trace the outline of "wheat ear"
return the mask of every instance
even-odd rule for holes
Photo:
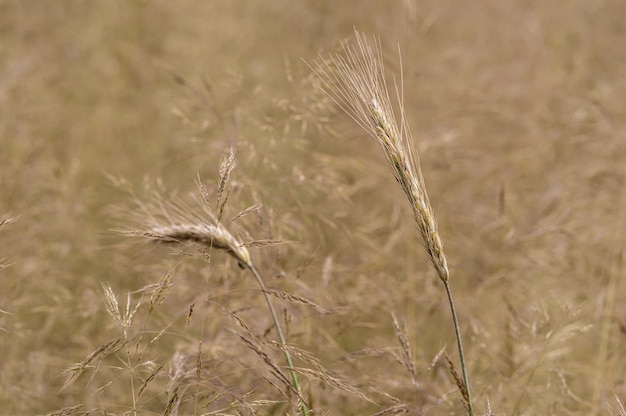
[[[147,238],[165,243],[174,243],[193,242],[205,247],[209,247],[224,251],[234,257],[242,267],[252,264],[249,252],[245,246],[241,243],[219,223],[213,224],[199,223],[177,223],[172,224],[157,225],[143,230],[122,230],[121,232],[128,235],[133,235]]]
[[[297,396],[299,413],[303,416],[308,416],[309,410],[303,395],[302,391],[280,322],[263,279],[253,262],[246,246],[237,238],[205,207],[205,216],[196,216],[185,206],[160,200],[155,203],[141,203],[137,201],[146,222],[145,227],[141,228],[117,230],[120,234],[147,238],[154,241],[164,243],[192,243],[197,244],[204,248],[221,250],[229,254],[237,260],[240,267],[249,270],[254,277],[262,292],[272,318],[288,367],[291,378],[292,386],[290,386]],[[230,174],[230,170],[220,168],[220,181],[219,196],[221,196],[223,189],[228,178],[223,178],[225,170]],[[199,181],[200,192],[206,205],[208,205],[208,193],[203,184]],[[218,203],[221,215],[224,207],[225,199]],[[230,162],[234,164],[234,153]]]
[[[343,54],[332,54],[313,70],[321,77],[326,93],[371,136],[377,141],[382,148],[396,179],[408,200],[419,231],[430,260],[445,288],[452,315],[463,375],[464,387],[461,391],[470,416],[473,414],[469,385],[458,320],[449,283],[449,272],[446,258],[434,215],[426,190],[419,162],[419,157],[416,153],[404,110],[401,76],[400,86],[396,85],[396,92],[400,113],[399,124],[395,116],[384,75],[384,68],[379,38],[373,38],[374,48],[363,34],[355,31],[356,46],[343,41]]]

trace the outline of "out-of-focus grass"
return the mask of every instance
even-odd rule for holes
[[[232,145],[238,148],[239,165],[234,174],[229,216],[259,200],[264,209],[236,223],[249,240],[279,238],[295,243],[254,249],[253,255],[274,288],[310,299],[333,313],[283,301],[290,343],[310,352],[328,373],[361,390],[370,400],[303,373],[315,409],[334,414],[371,414],[395,406],[437,414],[462,411],[453,383],[442,362],[428,368],[441,347],[454,341],[442,294],[421,247],[401,195],[375,146],[350,120],[334,112],[301,59],[311,61],[357,29],[381,35],[389,71],[399,72],[396,44],[403,52],[405,104],[419,146],[425,178],[449,258],[464,335],[476,409],[486,414],[488,399],[495,414],[605,414],[626,396],[624,358],[625,288],[621,285],[626,165],[625,4],[619,0],[558,2],[488,1],[478,5],[447,1],[342,4],[331,2],[266,1],[257,5],[232,2],[52,2],[29,0],[0,2],[0,214],[20,219],[0,228],[0,259],[11,266],[0,269],[0,401],[3,414],[35,414],[80,404],[117,414],[136,408],[142,413],[164,413],[176,384],[184,400],[179,414],[212,412],[242,397],[262,414],[294,413],[294,407],[261,405],[260,400],[284,400],[262,361],[231,332],[240,328],[221,308],[236,312],[261,338],[271,325],[255,286],[229,259],[214,253],[209,263],[176,255],[167,249],[132,246],[108,230],[118,226],[117,208],[133,206],[130,196],[110,178],[123,178],[140,199],[162,183],[164,195],[193,191],[196,174],[213,181],[221,153]],[[101,284],[108,281],[125,305],[126,293],[160,281],[172,267],[175,271],[165,301],[149,311],[150,291],[134,319],[132,348],[118,350],[63,390],[62,371],[122,334],[107,314]],[[417,390],[395,356],[401,356],[390,313],[406,324],[421,385]],[[203,382],[196,388],[195,352],[203,339]],[[163,364],[139,398],[140,385]],[[174,369],[188,367],[191,375],[176,379]],[[300,359],[296,365],[319,371],[311,360]],[[269,348],[278,363],[280,352]]]

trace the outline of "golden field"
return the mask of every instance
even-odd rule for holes
[[[475,415],[625,415],[626,391],[626,287],[623,283],[626,207],[626,2],[616,0],[456,2],[452,0],[335,2],[329,1],[90,1],[0,0],[0,415],[296,415],[299,411],[283,353],[290,350],[310,415],[467,414],[443,352],[459,370],[454,331],[445,293],[424,249],[410,209],[378,145],[326,95],[311,68],[330,52],[341,54],[341,40],[354,41],[354,29],[379,37],[391,89],[402,73],[404,105],[445,250],[461,328]],[[173,209],[179,217],[203,223],[213,213],[246,246],[269,291],[263,292],[233,254],[188,244],[161,244],[124,234],[160,223]],[[262,294],[272,297],[289,347],[281,347]],[[220,160],[234,147],[238,163],[225,184],[220,181]]]

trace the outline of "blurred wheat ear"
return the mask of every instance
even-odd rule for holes
[[[140,208],[140,214],[134,217],[138,227],[116,230],[121,234],[145,238],[165,244],[192,243],[209,250],[214,248],[226,252],[236,259],[241,268],[249,270],[257,282],[268,306],[288,367],[292,382],[287,386],[297,395],[298,411],[303,416],[308,416],[309,412],[293,363],[286,339],[281,328],[278,317],[270,297],[270,293],[252,259],[246,246],[222,224],[221,220],[225,205],[229,196],[228,182],[232,171],[236,165],[235,150],[231,149],[222,159],[220,164],[217,197],[218,217],[211,212],[210,195],[200,178],[197,183],[204,203],[204,216],[194,215],[190,209],[181,204],[170,201],[160,200],[153,203],[144,203],[136,201]],[[242,212],[237,217],[246,214]],[[250,210],[258,208],[253,206]]]
[[[459,385],[469,415],[473,414],[468,378],[457,316],[450,287],[447,261],[431,205],[427,194],[419,160],[407,122],[404,108],[401,76],[399,85],[395,85],[400,117],[396,118],[385,79],[381,45],[379,38],[374,37],[371,42],[361,33],[355,31],[356,45],[346,42],[342,43],[343,53],[331,54],[313,69],[321,78],[325,90],[332,100],[357,122],[363,129],[379,143],[393,171],[396,180],[399,184],[408,200],[419,231],[430,260],[445,288],[451,310],[463,376],[463,385]]]

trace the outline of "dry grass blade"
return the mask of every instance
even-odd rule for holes
[[[241,334],[237,334],[239,338],[243,341],[245,345],[249,348],[263,360],[267,364],[269,368],[271,373],[278,379],[288,388],[297,394],[298,392],[294,388],[292,384],[289,379],[285,376],[277,365],[273,361],[269,355],[264,351],[262,349],[259,344],[249,337]]]
[[[435,356],[431,361],[426,371],[429,372],[435,367],[441,358],[445,353],[447,347],[448,346],[444,345]]]
[[[303,404],[305,403],[297,377],[294,378],[294,369],[290,353],[295,352],[295,356],[302,358],[306,358],[306,354],[292,347],[287,346],[282,335],[280,344],[269,342],[254,335],[252,330],[243,319],[233,312],[223,308],[223,312],[229,316],[233,320],[245,331],[245,335],[240,333],[235,333],[244,343],[247,347],[257,354],[269,367],[271,373],[297,395],[300,404],[299,409],[303,414],[308,414],[308,408]],[[289,365],[289,371],[292,377],[291,382],[289,380],[266,352],[262,349],[262,345],[269,345],[273,347],[277,347],[282,350],[286,357]],[[263,292],[267,295],[267,289]]]
[[[399,404],[382,410],[372,415],[373,416],[380,416],[397,414],[404,413],[409,413],[410,411],[409,407],[407,405],[403,404]]]
[[[320,369],[316,370],[304,368],[299,368],[296,370],[300,373],[319,380],[326,384],[335,388],[339,390],[353,394],[358,396],[367,401],[374,403],[367,395],[357,388],[336,377],[333,376],[329,373]]]
[[[258,211],[264,206],[260,203],[255,203],[255,204],[246,208],[241,211],[228,221],[228,223],[231,223],[253,212]]]
[[[170,328],[172,324],[171,323],[159,331],[156,335],[149,339],[148,344],[149,345],[151,345],[157,342]]]
[[[223,313],[227,315],[241,327],[245,332],[247,337],[252,338],[256,337],[255,336],[252,330],[249,326],[240,316],[233,312],[224,308],[222,308]]]
[[[178,387],[176,387],[173,392],[171,397],[166,407],[164,414],[164,416],[169,416],[175,414],[177,414],[177,410],[180,403],[180,398],[178,394]]]
[[[161,304],[165,300],[167,293],[170,288],[174,286],[170,281],[174,273],[174,269],[172,269],[167,272],[162,281],[156,284],[152,289],[152,295],[150,301],[149,312],[153,312],[154,308]]]
[[[453,363],[447,353],[445,355],[446,361],[448,365],[449,370],[462,396],[464,405],[467,409],[469,406],[469,395],[465,385],[464,381],[458,373]]]
[[[282,299],[295,304],[305,305],[310,307],[319,313],[326,314],[332,313],[330,311],[305,298],[291,294],[286,292],[275,290],[266,290],[265,293],[271,294],[277,298]]]
[[[264,345],[268,345],[273,348],[279,348],[282,350],[287,350],[291,356],[296,357],[305,362],[309,364],[318,368],[322,367],[320,360],[311,353],[300,348],[289,345],[283,345],[274,341],[262,339],[258,341],[264,343]]]
[[[149,383],[153,381],[157,374],[162,370],[165,365],[166,364],[162,364],[153,371],[152,372],[146,379],[139,390],[138,395],[137,393],[137,398],[141,397],[141,396],[149,384]]]
[[[246,247],[258,247],[271,246],[291,243],[291,241],[287,240],[267,239],[263,239],[261,240],[256,240],[244,243],[245,248]]]
[[[118,351],[125,346],[128,341],[123,338],[117,338],[113,340],[100,346],[100,347],[90,354],[81,362],[71,366],[62,372],[62,375],[66,375],[68,377],[61,389],[62,391],[75,380],[87,369],[92,367],[94,362],[100,361],[109,355]]]
[[[84,406],[79,404],[79,405],[72,406],[63,408],[46,414],[45,416],[70,416],[83,415],[87,415],[92,412],[88,410],[81,410]]]
[[[402,356],[398,359],[401,363],[404,366],[411,376],[413,383],[416,388],[419,388],[419,384],[416,370],[410,347],[408,335],[406,328],[404,329],[401,328],[394,314],[392,314],[394,329],[397,338],[401,346],[402,352]]]

